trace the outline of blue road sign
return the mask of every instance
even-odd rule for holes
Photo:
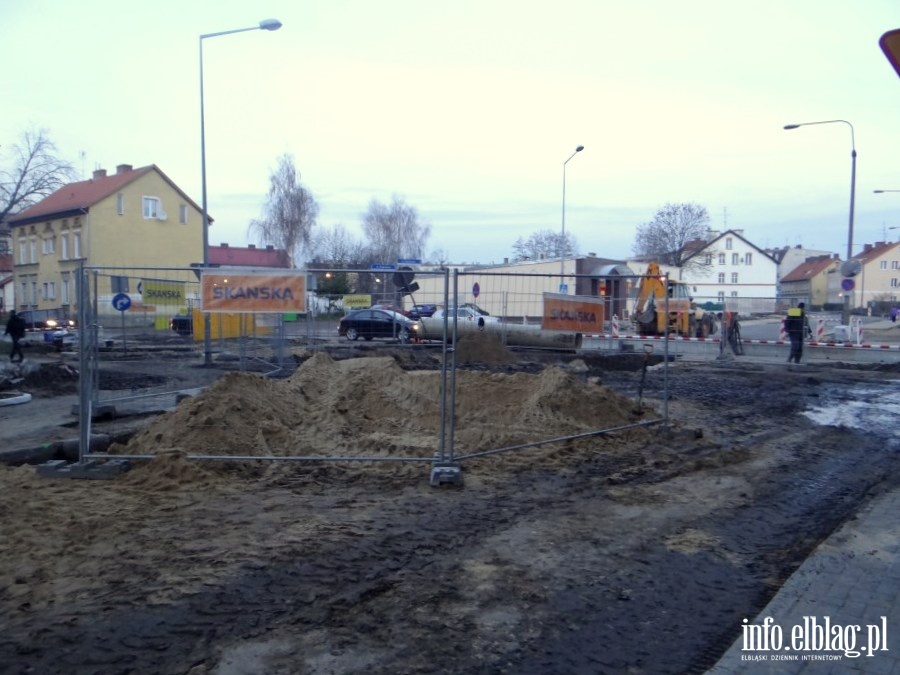
[[[117,293],[112,299],[112,304],[113,308],[119,311],[123,312],[129,309],[131,305],[131,300],[128,294],[122,293]]]
[[[395,270],[397,265],[389,264],[372,264],[370,269],[375,270],[386,271]]]
[[[397,260],[397,264],[404,265],[421,265],[423,260],[416,258],[401,258]]]

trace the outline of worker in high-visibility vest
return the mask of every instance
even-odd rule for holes
[[[799,364],[802,356],[804,338],[812,337],[812,333],[805,310],[805,303],[801,302],[796,308],[788,308],[787,317],[785,323],[785,329],[790,340],[790,351],[788,362],[795,362]]]

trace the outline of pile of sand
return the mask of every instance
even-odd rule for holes
[[[392,357],[370,357],[335,361],[322,351],[305,361],[289,379],[275,381],[253,373],[229,373],[199,395],[185,401],[136,435],[125,447],[113,446],[110,453],[168,455],[166,471],[173,471],[172,457],[186,455],[375,457],[433,457],[439,445],[441,373],[437,371],[403,371]],[[551,366],[540,374],[457,371],[455,455],[628,424],[637,420],[634,403],[606,387],[585,382],[567,370]],[[522,461],[506,455],[496,456],[506,464]],[[544,448],[524,461],[531,464],[537,454],[549,455]],[[614,445],[617,441],[605,437],[602,443]]]

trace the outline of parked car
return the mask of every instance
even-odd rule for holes
[[[352,341],[361,337],[369,342],[374,338],[389,338],[407,342],[416,336],[418,331],[418,324],[410,319],[395,311],[369,308],[352,311],[342,318],[338,326],[338,334]]]
[[[439,309],[434,312],[430,318],[434,320],[443,320],[445,314],[451,322],[455,313],[459,322],[466,321],[477,322],[479,326],[488,323],[499,323],[498,317],[491,316],[482,310],[471,305],[463,305],[457,308],[450,308],[449,310]]]
[[[433,304],[415,304],[405,313],[410,319],[417,320],[424,317],[431,317],[437,309],[437,305]]]

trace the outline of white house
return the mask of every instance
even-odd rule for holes
[[[688,284],[695,302],[702,304],[706,302],[725,303],[728,310],[744,314],[774,312],[776,306],[778,263],[771,255],[745,238],[741,229],[731,229],[721,233],[710,231],[710,237],[704,242],[693,242],[689,244],[695,251],[691,259],[701,258],[706,265],[705,269],[680,268],[681,280]]]

